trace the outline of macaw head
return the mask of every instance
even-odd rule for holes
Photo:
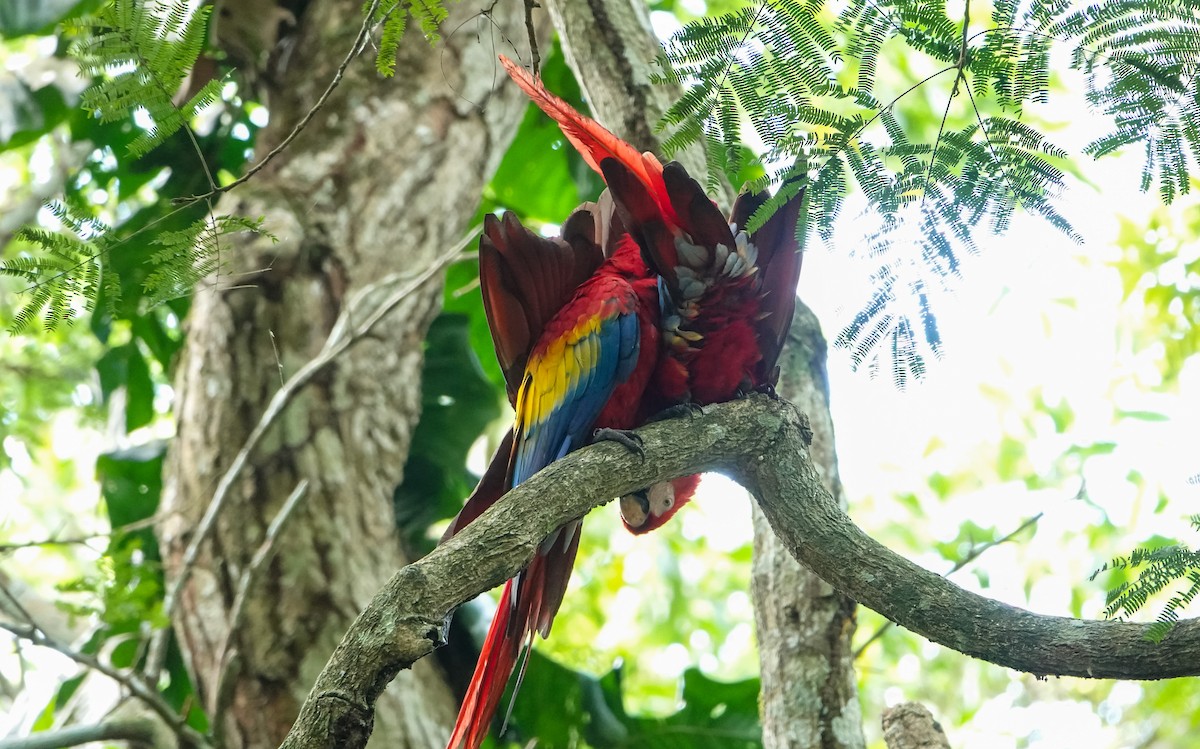
[[[685,504],[691,500],[699,480],[699,475],[692,475],[657,483],[647,488],[622,496],[619,501],[621,517],[626,528],[632,533],[640,535],[653,530],[663,525]]]

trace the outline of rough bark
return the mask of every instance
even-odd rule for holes
[[[656,482],[701,471],[722,471],[751,490],[786,548],[810,568],[864,604],[916,632],[963,653],[1031,673],[1108,678],[1157,679],[1200,675],[1200,618],[1180,622],[1160,645],[1144,639],[1151,625],[1116,621],[1091,621],[1039,615],[974,594],[886,549],[856,526],[827,492],[807,451],[813,435],[807,418],[787,402],[755,396],[706,408],[704,413],[652,424],[637,431],[644,449],[641,457],[614,443],[602,443],[573,452],[514,489],[447,543],[394,574],[350,628],[316,682],[284,746],[292,749],[360,747],[365,743],[377,697],[389,680],[440,645],[443,620],[453,608],[511,577],[526,564],[549,532],[614,497]]]
[[[907,702],[900,704],[885,711],[882,718],[883,736],[888,749],[950,749],[949,741],[942,727],[933,717],[929,710],[919,703]]]
[[[855,602],[792,558],[755,503],[752,510],[754,522],[754,552],[752,562],[752,587],[762,682],[760,699],[764,745],[770,749],[855,749],[865,746],[853,661],[852,639],[855,628]],[[826,343],[814,313],[799,302],[781,362],[781,380],[777,391],[808,415],[813,436],[809,450],[818,475],[838,506],[845,508],[846,503],[838,472],[826,369]]]
[[[423,268],[460,239],[526,105],[513,86],[492,87],[496,66],[488,33],[522,39],[523,21],[519,5],[493,10],[483,33],[447,34],[444,43],[432,49],[413,28],[402,45],[394,80],[376,76],[370,49],[350,66],[334,97],[296,141],[263,173],[221,202],[220,210],[263,217],[278,243],[260,239],[232,243],[223,250],[233,271],[197,293],[187,324],[187,342],[177,370],[177,427],[164,486],[162,539],[168,576],[177,575],[181,554],[219,479],[281,382],[280,367],[289,374],[317,352],[348,295],[388,273]],[[229,705],[215,720],[227,747],[275,746],[283,739],[318,672],[350,623],[390,575],[406,561],[396,539],[391,501],[419,414],[422,343],[426,327],[439,308],[441,280],[423,286],[291,403],[244,470],[182,597],[175,628],[206,706]],[[279,141],[317,99],[352,44],[362,22],[361,0],[313,0],[299,20],[298,36],[271,102],[271,125],[260,139],[261,153]],[[427,748],[444,742],[454,715],[454,698],[431,660],[403,677],[381,700],[375,730],[378,746]],[[261,541],[272,517],[301,478],[312,483],[307,498],[280,535],[278,553],[250,596],[243,627],[234,637],[235,675],[227,695],[216,694],[230,609],[239,578]],[[469,4],[453,5],[446,29],[454,29],[479,11]]]

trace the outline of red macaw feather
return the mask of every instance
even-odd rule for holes
[[[649,152],[639,153],[636,148],[622,140],[594,120],[579,113],[569,104],[548,90],[526,70],[505,56],[500,54],[499,59],[510,76],[535,103],[558,123],[564,134],[592,169],[600,173],[600,163],[606,158],[615,158],[626,166],[646,188],[658,203],[662,212],[673,219],[672,210],[662,178],[663,167],[656,157]]]
[[[538,242],[512,218],[503,223],[493,220],[482,243],[491,259],[481,262],[481,282],[485,290],[485,306],[496,340],[497,353],[511,386],[515,381],[515,426],[506,436],[479,485],[446,533],[447,539],[477,517],[509,489],[588,440],[594,427],[631,428],[637,424],[644,393],[659,355],[657,279],[646,266],[637,244],[625,234],[608,258],[547,318],[555,297],[561,297],[571,273],[551,272],[537,264],[546,257],[559,264],[561,248],[577,242]],[[487,732],[509,677],[516,670],[521,648],[535,631],[546,637],[563,598],[578,547],[580,521],[572,521],[546,538],[528,567],[506,585],[449,742],[450,749],[476,749]],[[608,245],[608,220],[593,207],[583,207],[601,220],[585,231],[582,220],[564,225],[566,234],[577,234],[584,252],[599,254],[596,238]],[[563,261],[560,266],[574,272],[580,265]],[[517,361],[522,362],[520,376],[514,374]],[[537,331],[536,341],[522,345]]]
[[[741,390],[775,383],[776,362],[794,311],[795,288],[801,264],[794,235],[804,191],[791,199],[751,238],[738,230],[767,198],[765,194],[739,197],[733,215],[733,229],[694,179],[677,162],[663,166],[650,154],[642,154],[591,119],[580,114],[511,61],[501,57],[506,70],[539,107],[557,121],[567,138],[605,179],[629,232],[638,239],[652,268],[663,277],[670,299],[664,310],[664,340],[666,353],[655,379],[657,395],[667,400],[714,403],[732,398]]]
[[[545,325],[562,307],[580,285],[593,274],[603,260],[603,254],[596,241],[594,204],[585,204],[575,211],[564,224],[561,237],[545,238],[523,227],[511,212],[499,219],[490,214],[485,217],[479,252],[481,290],[497,356],[508,386],[510,400],[515,397],[529,352],[540,336]]]

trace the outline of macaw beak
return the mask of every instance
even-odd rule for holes
[[[655,484],[648,488],[620,497],[620,510],[623,521],[633,532],[648,531],[658,526],[657,520],[671,511],[675,503],[675,488],[672,482],[667,481]]]
[[[639,529],[646,523],[650,516],[651,509],[646,490],[636,492],[622,496],[619,501],[620,514],[624,523],[631,529]]]

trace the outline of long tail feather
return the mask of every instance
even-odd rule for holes
[[[514,606],[513,598],[516,581],[515,577],[506,584],[498,608],[483,645],[478,663],[465,696],[448,745],[448,749],[474,749],[480,745],[487,732],[508,678],[514,668],[520,650],[522,638],[511,636],[509,632]]]
[[[674,221],[674,215],[662,178],[663,166],[652,153],[641,153],[594,120],[581,114],[561,98],[550,92],[526,70],[502,54],[500,61],[510,76],[543,111],[558,123],[563,133],[592,169],[601,174],[600,163],[606,158],[615,158],[626,166],[646,187],[668,219]]]
[[[553,619],[561,604],[578,548],[580,521],[574,521],[556,531],[542,546],[528,568],[506,584],[496,613],[482,647],[477,665],[448,744],[448,749],[477,749],[487,734],[506,686],[517,665],[523,645],[532,639],[534,631],[547,637]],[[521,677],[526,669],[522,664]],[[519,679],[513,697],[520,685]]]

